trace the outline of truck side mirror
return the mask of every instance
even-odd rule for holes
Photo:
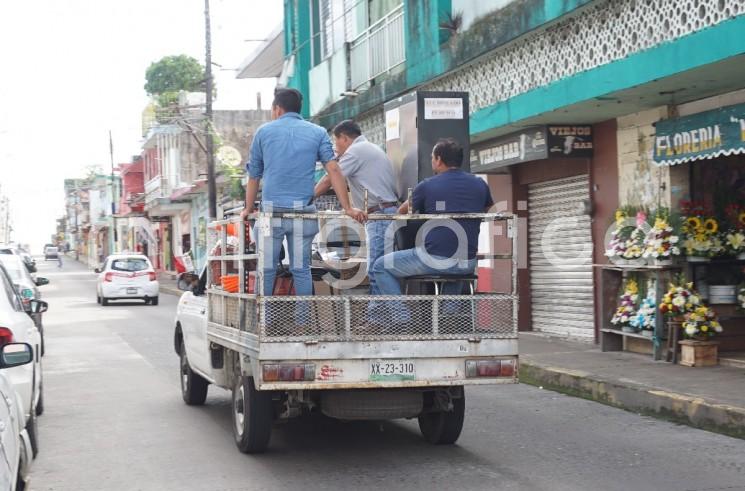
[[[177,282],[177,288],[182,291],[193,291],[194,286],[198,283],[199,278],[196,274],[188,272],[179,274]]]

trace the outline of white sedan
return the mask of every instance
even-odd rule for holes
[[[0,350],[0,458],[0,491],[14,491],[25,489],[28,482],[29,473],[33,457],[30,439],[25,424],[23,404],[20,397],[5,373],[8,369],[31,363],[33,358],[33,349],[30,345],[23,343],[13,343],[4,345]]]
[[[157,275],[149,259],[145,255],[123,254],[108,256],[102,269],[98,268],[94,271],[99,274],[97,285],[97,302],[105,307],[112,300],[121,300],[142,299],[147,304],[158,305],[159,295],[159,284],[157,280]]]
[[[37,428],[37,416],[41,415],[44,409],[43,398],[43,386],[41,356],[41,337],[40,332],[27,312],[4,267],[0,263],[0,346],[17,342],[30,344],[33,350],[33,363],[6,369],[6,373],[13,387],[18,393],[22,402],[25,414],[24,424],[29,436],[34,457],[38,451]],[[32,299],[29,303],[29,308],[32,313],[41,313],[47,309],[47,303]]]

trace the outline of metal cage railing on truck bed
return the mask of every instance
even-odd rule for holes
[[[500,339],[517,339],[518,294],[517,289],[517,228],[514,215],[498,213],[380,215],[370,215],[369,220],[440,220],[477,219],[501,225],[511,244],[511,253],[481,255],[480,259],[510,260],[510,293],[478,293],[466,295],[421,295],[377,296],[341,289],[330,295],[297,296],[293,295],[263,296],[263,256],[257,248],[262,244],[258,234],[266,233],[272,218],[316,219],[321,220],[352,220],[342,213],[330,211],[311,213],[256,213],[245,222],[237,218],[215,221],[209,225],[208,269],[209,323],[212,328],[225,332],[225,328],[241,331],[254,337],[260,342],[296,342],[398,340],[459,339],[485,338]],[[295,318],[299,309],[303,309],[303,326],[298,328]],[[371,322],[371,318],[382,318],[386,322]]]

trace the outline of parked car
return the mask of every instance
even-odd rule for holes
[[[34,456],[38,453],[37,426],[37,417],[41,415],[44,409],[43,396],[43,378],[41,362],[41,333],[27,313],[38,314],[45,312],[48,306],[45,302],[38,300],[31,300],[28,305],[28,312],[24,307],[23,303],[5,267],[0,262],[0,346],[16,342],[29,343],[33,349],[33,363],[7,369],[6,374],[9,378],[14,388],[20,395],[25,412],[25,427],[28,432]]]
[[[36,262],[30,254],[24,250],[18,247],[11,245],[0,245],[0,255],[16,255],[21,257],[26,267],[30,273],[35,273],[37,270],[36,266]]]
[[[102,268],[96,268],[95,272],[99,274],[97,286],[97,302],[105,307],[112,300],[123,300],[140,299],[144,300],[145,304],[158,305],[159,299],[159,286],[156,273],[150,261],[146,256],[139,254],[120,254],[107,257]]]
[[[24,308],[34,321],[35,325],[39,329],[41,337],[41,349],[43,357],[45,350],[42,317],[42,313],[33,313],[29,312],[31,300],[41,300],[42,296],[38,287],[48,284],[49,280],[43,277],[39,277],[33,278],[24,266],[22,261],[19,256],[0,255],[0,262],[4,266],[21,298]]]
[[[21,491],[27,487],[31,463],[33,459],[30,438],[27,430],[24,426],[24,411],[22,401],[6,373],[8,369],[28,364],[33,361],[33,349],[28,343],[10,343],[0,347],[0,429],[0,491]]]
[[[47,246],[44,250],[45,261],[47,260],[54,259],[58,259],[59,251],[58,247],[54,246]]]

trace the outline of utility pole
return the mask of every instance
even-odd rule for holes
[[[115,212],[116,214],[115,199],[114,167],[113,146],[113,142],[112,133],[110,129],[109,131],[110,164],[111,166],[110,172],[111,188],[111,205],[112,227],[113,247],[111,253],[116,252],[116,246],[118,242],[117,234],[116,221]]]
[[[208,192],[209,216],[210,221],[214,221],[217,217],[216,194],[215,169],[215,162],[213,138],[212,120],[213,116],[212,105],[213,88],[211,52],[210,4],[209,0],[205,0],[205,61],[206,95],[205,128],[206,137]]]

